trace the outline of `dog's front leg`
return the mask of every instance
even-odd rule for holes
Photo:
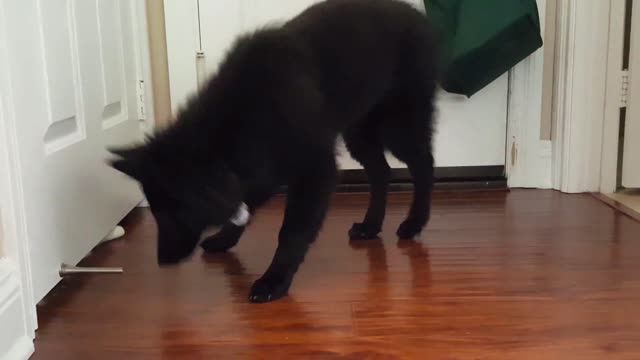
[[[308,175],[300,178],[293,184],[289,185],[285,214],[283,224],[279,233],[278,246],[271,264],[263,276],[254,283],[249,295],[249,301],[254,302],[269,302],[287,295],[294,276],[303,260],[310,245],[315,239],[321,227],[327,211],[336,176],[335,162],[331,153],[331,160],[326,167],[319,167],[322,171],[310,171]]]
[[[239,241],[246,228],[246,225],[239,226],[232,223],[227,223],[217,233],[206,238],[200,245],[203,250],[208,253],[218,253],[225,252],[234,247]]]
[[[228,221],[219,232],[206,238],[200,245],[206,253],[216,253],[225,252],[237,245],[248,224],[242,225],[238,225]],[[268,187],[264,187],[261,191],[255,191],[248,193],[244,203],[248,206],[249,213],[252,217],[255,213],[256,209],[262,205],[271,198],[277,187],[275,186]]]

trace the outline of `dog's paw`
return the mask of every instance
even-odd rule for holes
[[[400,225],[396,233],[399,239],[404,240],[412,240],[418,236],[421,232],[424,226],[424,222],[413,219],[407,219]]]
[[[200,245],[203,250],[208,253],[218,253],[225,252],[234,247],[239,241],[239,237],[235,234],[229,234],[222,231],[205,239]]]
[[[249,301],[253,303],[261,303],[270,302],[281,298],[287,295],[291,284],[291,276],[282,276],[265,274],[259,279],[254,282],[249,294]]]
[[[350,240],[369,240],[378,239],[378,235],[381,230],[377,227],[372,227],[366,224],[360,223],[354,223],[349,231],[349,236]]]

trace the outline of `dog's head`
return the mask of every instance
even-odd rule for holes
[[[207,227],[221,225],[234,215],[242,200],[242,191],[238,180],[234,173],[227,168],[222,161],[202,161],[155,148],[152,143],[126,149],[111,149],[110,152],[119,157],[111,162],[111,166],[139,182],[145,194],[157,223],[158,233],[157,250],[158,264],[175,264],[192,253],[199,241],[202,233]]]

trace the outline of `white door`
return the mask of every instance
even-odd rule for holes
[[[0,0],[4,19],[6,51],[0,52],[7,64],[6,69],[0,69],[0,94],[8,105],[20,170],[18,177],[24,204],[23,218],[28,240],[35,301],[39,301],[60,279],[58,273],[61,263],[77,264],[142,198],[137,186],[105,164],[107,146],[141,140],[142,132],[138,118],[136,92],[140,63],[138,59],[134,18],[138,0]]]
[[[182,105],[186,97],[196,90],[203,77],[214,71],[233,40],[239,33],[255,29],[262,25],[289,19],[320,0],[165,0],[172,104],[174,111]],[[505,165],[508,78],[505,74],[470,99],[442,92],[439,96],[437,107],[438,121],[434,147],[436,167],[490,166],[501,166]],[[339,165],[343,169],[361,168],[345,151],[340,151]],[[424,6],[422,0],[404,0],[423,10]],[[395,168],[402,168],[403,164],[389,156],[390,165]],[[195,52],[200,52],[200,57],[196,59]],[[201,26],[192,27],[194,21]]]

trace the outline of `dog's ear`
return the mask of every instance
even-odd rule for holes
[[[109,160],[108,162],[111,167],[135,179],[139,180],[142,174],[141,172],[144,150],[139,147],[134,147],[132,148],[109,148],[108,151],[120,158]]]

